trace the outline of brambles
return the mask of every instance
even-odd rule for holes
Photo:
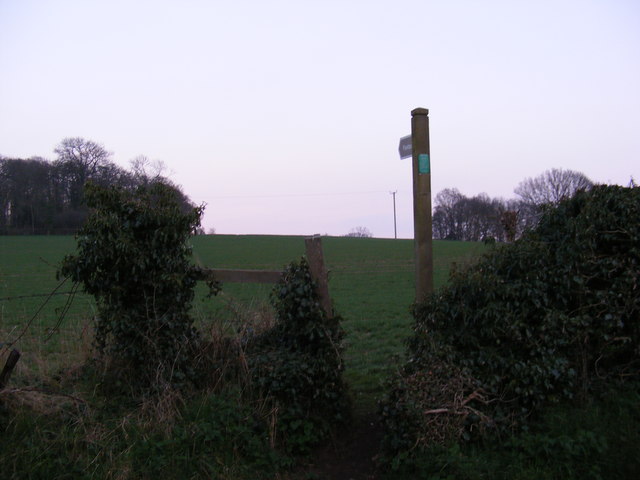
[[[640,189],[598,185],[588,192],[580,192],[544,213],[537,228],[512,244],[496,247],[474,266],[453,274],[449,285],[437,293],[427,302],[416,306],[414,332],[408,343],[409,359],[382,406],[383,419],[388,430],[385,445],[386,458],[409,464],[431,445],[422,439],[440,439],[448,445],[470,439],[478,432],[512,432],[527,424],[550,405],[583,402],[617,382],[637,378],[640,371],[640,289],[638,283],[640,260]],[[447,405],[476,391],[483,396],[468,403],[479,415],[466,414],[465,429],[444,429],[445,421],[435,422],[425,412],[439,410],[445,416],[455,414]],[[424,389],[413,387],[417,378],[436,367],[450,369],[449,382],[423,383]],[[446,392],[451,382],[465,380],[468,387]],[[413,425],[410,437],[403,437],[397,425]]]

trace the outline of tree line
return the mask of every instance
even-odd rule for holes
[[[552,169],[534,178],[529,178],[520,183],[514,191],[519,198],[506,200],[501,198],[492,198],[484,193],[471,197],[467,197],[454,188],[448,188],[438,193],[434,200],[433,221],[433,238],[438,239],[473,241],[483,241],[490,240],[510,242],[516,239],[527,229],[535,226],[545,206],[557,204],[560,200],[571,197],[579,190],[588,190],[594,185],[583,173],[570,170]]]
[[[176,190],[179,194],[185,207],[193,205],[191,201],[179,188],[163,175],[163,165],[159,162],[154,162],[143,156],[138,157],[131,161],[131,169],[127,170],[115,164],[111,159],[112,154],[101,144],[78,137],[63,139],[54,150],[56,158],[52,161],[39,157],[25,159],[0,157],[0,234],[66,234],[75,233],[85,221],[88,211],[84,197],[84,187],[88,181],[104,186],[115,186],[130,190],[145,184],[160,182]]]
[[[129,171],[117,165],[111,160],[112,154],[101,144],[78,137],[64,138],[54,150],[56,158],[52,161],[39,157],[24,159],[0,157],[0,234],[73,234],[83,225],[88,213],[84,197],[84,185],[89,181],[102,186],[116,186],[130,191],[143,184],[162,182],[178,192],[185,208],[194,206],[192,202],[179,188],[163,175],[163,165],[142,156],[133,159]],[[491,198],[485,192],[470,198],[452,187],[438,193],[434,199],[433,220],[433,238],[438,239],[477,241],[493,239],[497,241],[512,241],[520,236],[524,230],[535,225],[544,205],[556,203],[582,189],[589,189],[593,184],[584,174],[570,170],[552,169],[537,177],[526,179],[515,188],[516,199]],[[371,236],[370,232],[355,229],[347,236]]]

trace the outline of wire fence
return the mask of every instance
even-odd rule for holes
[[[47,341],[56,333],[74,331],[78,323],[90,321],[95,316],[96,308],[94,299],[80,290],[77,286],[64,288],[55,283],[55,268],[46,265],[44,271],[15,273],[0,272],[0,340],[8,343],[17,341],[29,332]],[[414,268],[413,259],[397,259],[383,260],[372,258],[353,262],[331,261],[327,262],[330,294],[340,296],[340,290],[355,285],[366,285],[377,280],[410,282],[413,278]],[[234,285],[228,284],[222,287],[240,302],[250,303],[256,299],[268,303],[269,293],[273,287],[269,285]],[[284,269],[284,265],[278,266],[273,263],[253,262],[255,263],[227,262],[215,267],[264,270]],[[224,306],[220,303],[203,305],[200,301],[194,308],[195,312],[204,316],[211,315],[219,315]]]
[[[31,285],[51,284],[52,278],[56,278],[54,272],[50,274],[42,273],[32,274],[28,273],[18,274],[0,274],[0,309],[3,302],[9,302],[32,299],[42,299],[72,295],[84,295],[75,290],[55,291],[32,293],[22,293],[23,289],[32,289]],[[400,261],[373,261],[356,262],[349,264],[326,264],[331,279],[337,276],[360,276],[381,275],[395,273],[414,273],[414,260]],[[273,264],[256,263],[254,264],[229,264],[219,265],[220,268],[238,268],[256,270],[271,270],[279,268]],[[7,280],[14,280],[21,279],[19,291],[15,291],[16,287],[7,288]],[[3,295],[7,290],[12,293]]]
[[[36,294],[24,295],[4,297],[0,297],[0,301],[5,301],[18,300],[32,298],[37,298],[55,296],[68,295],[74,292],[69,291],[67,292],[45,293],[40,294]]]

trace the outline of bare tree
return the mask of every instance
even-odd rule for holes
[[[78,137],[63,139],[59,145],[53,150],[58,156],[57,160],[74,165],[85,178],[96,172],[99,167],[105,165],[111,157],[111,153],[106,150],[104,146],[95,142]]]
[[[0,233],[39,233],[49,228],[51,220],[54,215],[55,202],[52,197],[51,180],[51,166],[43,159],[35,157],[27,160],[17,159],[0,159]]]
[[[521,199],[518,217],[520,222],[529,228],[537,224],[542,210],[542,205],[554,205],[567,198],[571,197],[579,190],[592,188],[593,183],[583,174],[572,170],[552,169],[534,178],[528,178],[520,183],[514,191]]]
[[[466,197],[455,188],[447,188],[438,193],[435,198],[435,206],[432,219],[433,231],[434,238],[441,239],[461,240],[463,236],[464,213],[462,212],[461,203]]]
[[[499,221],[500,213],[504,208],[504,202],[499,199],[492,199],[484,193],[471,197],[467,197],[454,188],[443,190],[436,195],[432,221],[433,227],[433,237],[438,239],[478,241],[490,238],[499,239],[503,238],[503,230]]]
[[[556,204],[562,200],[573,196],[577,190],[589,189],[594,184],[584,174],[572,170],[552,169],[534,178],[528,178],[519,184],[514,191],[526,203],[530,205],[540,206],[546,204]]]
[[[373,236],[373,234],[365,227],[360,226],[352,229],[349,233],[344,236],[349,237],[369,238]]]
[[[505,241],[509,242],[513,242],[516,238],[518,222],[518,211],[510,210],[505,210],[501,212],[500,221],[504,231]]]
[[[93,176],[102,168],[108,166],[111,153],[106,150],[102,145],[95,142],[78,137],[64,138],[61,142],[54,150],[57,155],[56,164],[61,176],[66,180],[70,206],[74,208],[80,207],[82,203],[84,186],[87,180]]]
[[[130,161],[131,169],[138,183],[145,184],[160,180],[166,177],[165,173],[167,169],[165,163],[160,160],[152,160],[144,155],[139,155]]]

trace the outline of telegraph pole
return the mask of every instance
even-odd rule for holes
[[[393,195],[393,205],[394,223],[394,239],[397,239],[396,212],[396,196],[397,190],[389,193]]]

